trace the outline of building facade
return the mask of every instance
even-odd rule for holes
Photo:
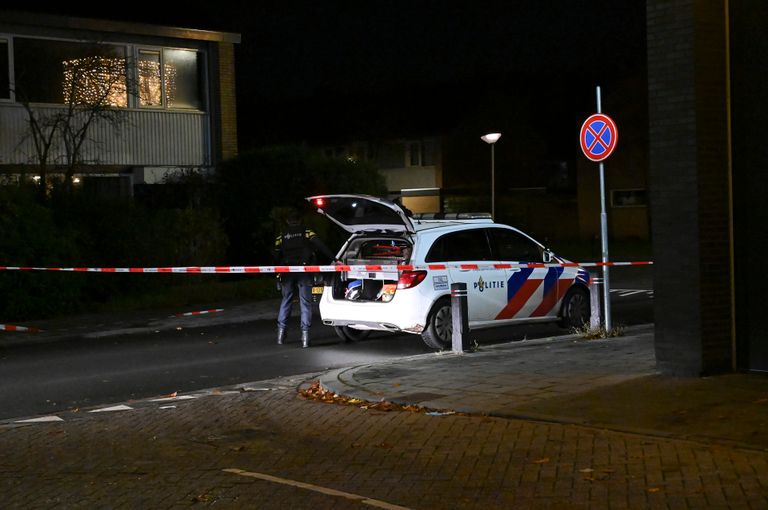
[[[762,320],[761,258],[768,247],[768,210],[763,193],[768,185],[768,153],[765,142],[768,123],[768,88],[765,77],[768,70],[768,44],[763,23],[768,16],[768,4],[759,0],[647,0],[649,135],[649,183],[655,279],[656,356],[659,369],[670,374],[695,375],[739,369],[768,371],[768,340]]]
[[[238,34],[90,19],[4,11],[0,17],[0,171],[7,178],[34,177],[36,170],[44,164],[51,176],[76,167],[76,174],[86,176],[119,176],[134,183],[154,183],[181,169],[205,170],[237,154],[234,45],[241,41]]]
[[[332,147],[325,147],[326,156],[343,157],[369,162],[375,165],[385,180],[389,198],[401,198],[404,205],[414,212],[442,212],[441,191],[443,184],[443,136],[427,136],[407,138],[393,138],[375,141],[359,141]]]

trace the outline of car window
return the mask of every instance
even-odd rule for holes
[[[540,246],[524,236],[512,230],[500,228],[490,228],[489,232],[492,246],[498,260],[509,261],[542,262],[542,252]]]
[[[470,230],[463,230],[443,235],[435,241],[426,258],[426,262],[443,262],[473,260],[492,260],[492,255],[486,234],[484,229],[472,229]]]

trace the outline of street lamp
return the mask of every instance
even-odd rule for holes
[[[501,136],[501,133],[489,133],[482,136],[481,140],[491,145],[491,211],[492,219],[496,220],[495,219],[495,164],[494,145],[498,140]]]

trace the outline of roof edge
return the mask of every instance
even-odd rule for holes
[[[49,14],[2,10],[2,24],[12,24],[95,31],[167,37],[216,42],[227,42],[237,44],[241,42],[241,35],[237,33],[157,25],[142,23],[77,17]]]

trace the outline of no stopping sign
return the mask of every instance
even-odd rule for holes
[[[592,161],[598,162],[603,160],[610,156],[616,146],[618,138],[618,131],[615,123],[611,118],[606,115],[598,113],[588,117],[582,126],[580,133],[580,145],[586,157]]]

